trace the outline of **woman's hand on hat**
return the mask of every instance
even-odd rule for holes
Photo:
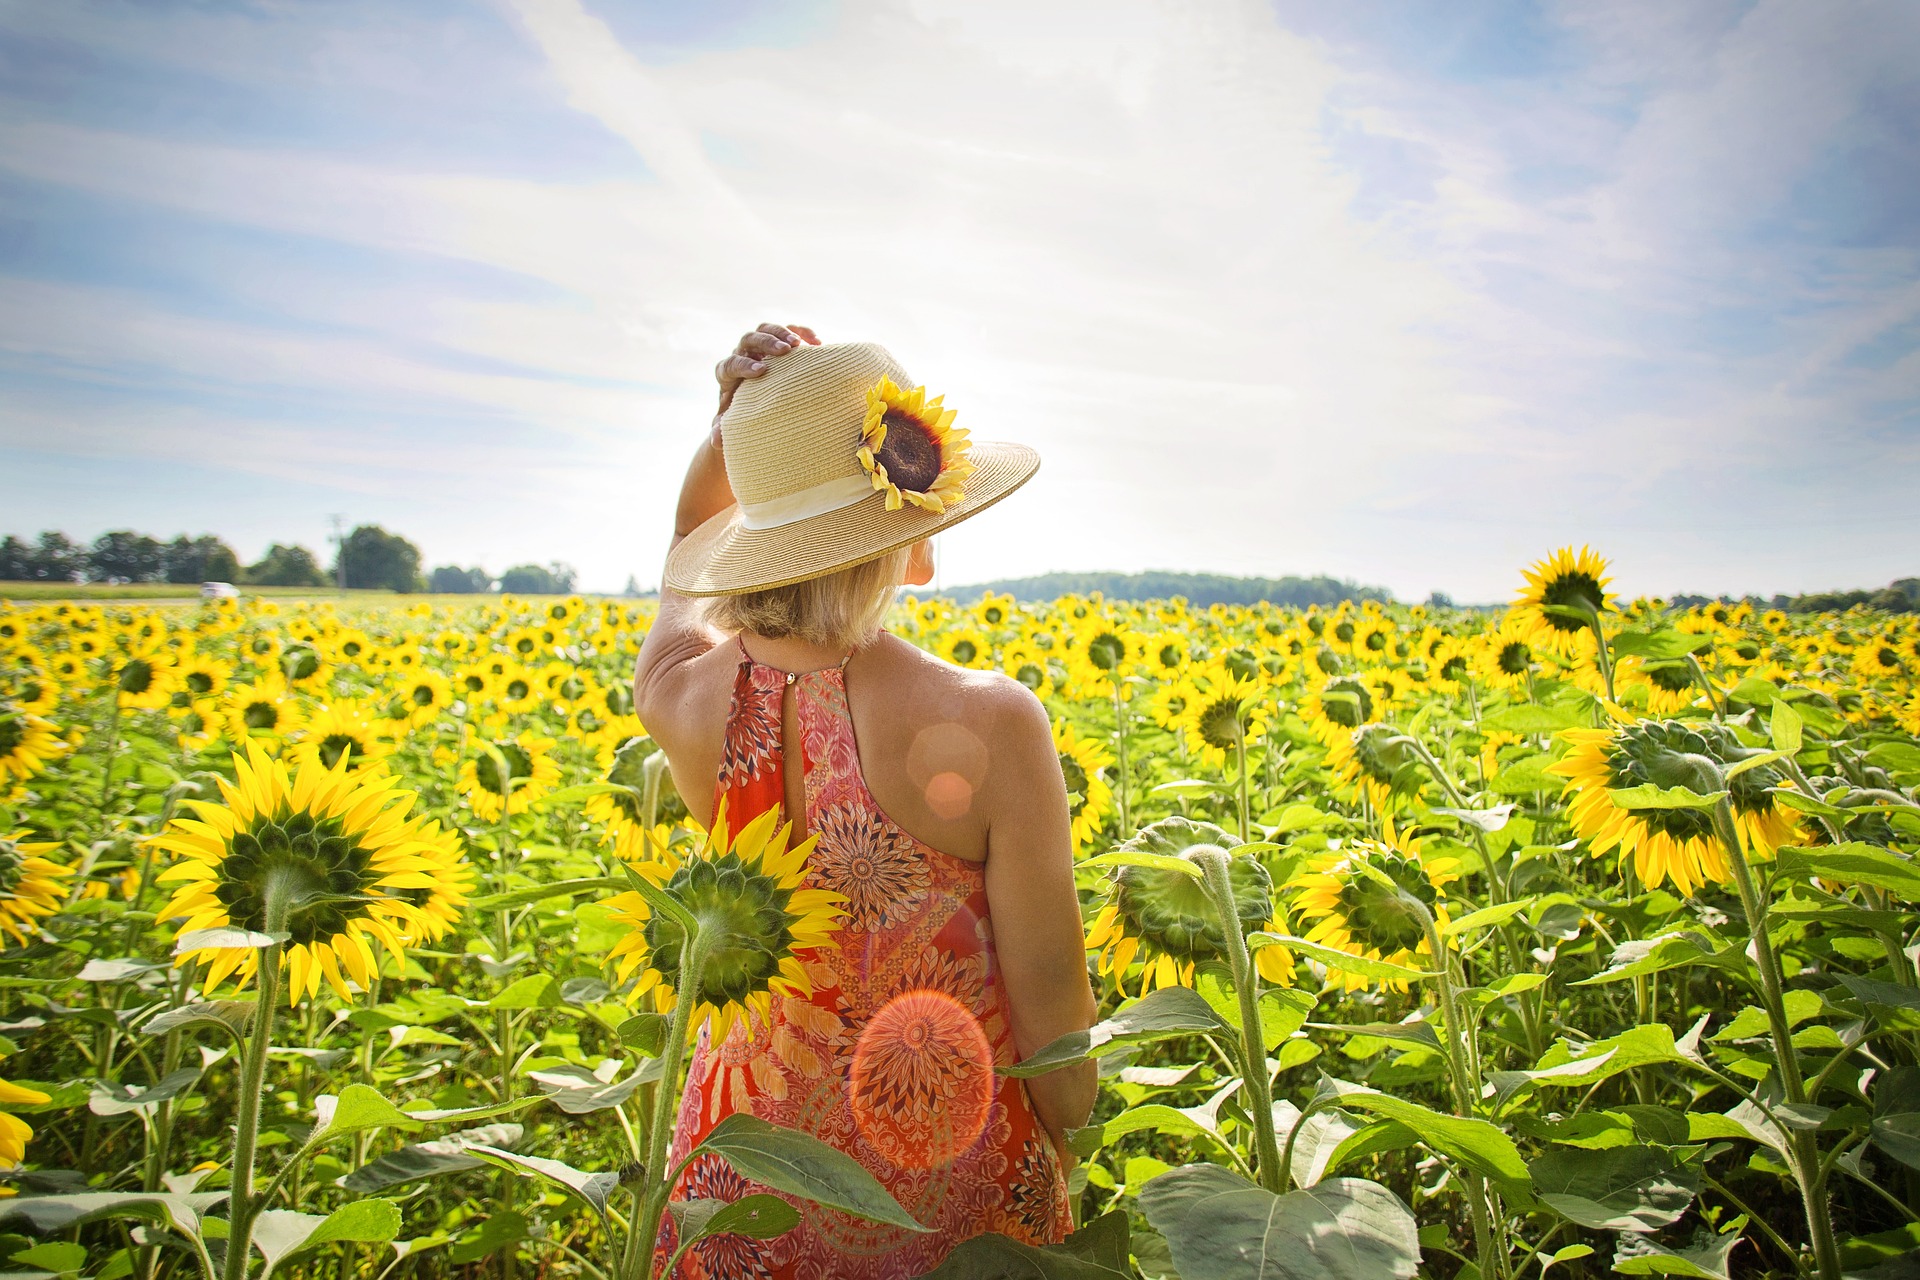
[[[809,327],[764,323],[741,337],[733,352],[716,365],[715,375],[719,385],[719,402],[712,428],[711,443],[717,448],[720,443],[720,418],[726,413],[738,388],[745,380],[765,375],[768,361],[803,345],[819,345],[819,339]]]

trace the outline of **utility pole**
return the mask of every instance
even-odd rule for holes
[[[339,592],[344,595],[346,588],[343,523],[344,517],[341,513],[334,513],[329,516],[333,530],[333,539],[336,549],[336,585]]]

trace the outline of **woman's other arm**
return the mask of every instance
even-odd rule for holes
[[[1047,712],[1030,691],[1009,681],[989,742],[987,894],[997,953],[1008,994],[1016,1052],[1022,1060],[1059,1036],[1091,1026],[1098,1012],[1087,973],[1081,915],[1074,883],[1068,800]],[[1029,1079],[1026,1084],[1038,1116],[1068,1166],[1073,1162],[1065,1146],[1065,1131],[1088,1122],[1097,1089],[1097,1064],[1089,1062]]]
[[[742,382],[765,374],[768,361],[818,339],[807,327],[764,324],[742,336],[734,351],[715,367],[720,399],[709,433],[690,462],[676,507],[673,535],[669,550],[706,521],[733,504],[734,497],[727,478],[721,444],[721,421]],[[635,711],[657,738],[656,721],[664,728],[676,722],[675,711],[685,693],[676,677],[683,663],[709,651],[717,640],[704,623],[696,602],[668,589],[662,581],[658,614],[640,650],[634,677]]]

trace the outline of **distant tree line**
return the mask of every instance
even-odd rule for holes
[[[1775,608],[1787,612],[1835,612],[1862,605],[1892,613],[1920,613],[1920,577],[1900,578],[1881,589],[1818,592],[1798,595],[1776,595],[1768,599],[1756,596],[1745,597],[1745,601],[1759,608]],[[1724,603],[1735,603],[1734,598],[1678,595],[1670,603],[1684,607],[1695,607],[1719,600]]]
[[[1323,576],[1302,578],[1290,576],[1275,579],[1190,573],[1150,572],[1131,574],[1095,573],[1054,573],[1034,577],[995,581],[946,590],[941,593],[962,600],[974,599],[984,592],[1009,594],[1022,601],[1048,601],[1065,594],[1088,595],[1099,591],[1106,599],[1128,601],[1185,597],[1193,606],[1204,607],[1214,604],[1244,605],[1265,602],[1285,607],[1330,606],[1346,601],[1391,601],[1391,594],[1383,588],[1369,587]]]
[[[421,551],[410,540],[376,525],[359,525],[342,540],[333,565],[325,569],[310,548],[274,543],[257,563],[246,566],[225,542],[212,534],[191,538],[183,534],[168,543],[131,530],[108,531],[86,545],[56,531],[41,532],[32,543],[11,534],[0,540],[0,581],[195,584],[214,580],[256,586],[320,588],[341,584],[351,589],[383,589],[406,593],[429,590],[440,593],[479,594],[496,590],[516,594],[566,594],[576,589],[577,571],[562,563],[515,565],[496,579],[480,568],[440,567],[423,576]]]

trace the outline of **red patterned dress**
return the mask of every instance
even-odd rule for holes
[[[807,829],[820,838],[809,859],[807,884],[846,895],[838,947],[801,950],[814,989],[811,999],[774,996],[772,1026],[736,1027],[716,1046],[703,1025],[696,1043],[669,1153],[677,1163],[725,1116],[739,1110],[813,1135],[858,1159],[931,1234],[913,1233],[795,1199],[802,1223],[781,1237],[762,1241],[732,1234],[703,1241],[690,1249],[677,1274],[684,1280],[906,1280],[933,1268],[956,1244],[980,1233],[999,1232],[1031,1244],[1058,1242],[1071,1228],[1065,1181],[1022,1081],[995,1076],[982,1130],[952,1161],[927,1167],[926,1149],[903,1146],[915,1125],[857,1124],[848,1091],[857,1040],[867,1021],[897,994],[926,988],[951,996],[977,1019],[998,1066],[1015,1062],[1005,989],[997,965],[981,865],[937,851],[906,834],[880,809],[862,777],[841,668],[794,675],[752,661],[742,645],[716,790],[734,831],[783,800],[782,699],[789,682],[794,688],[805,784]],[[702,1155],[684,1173],[673,1198],[732,1200],[766,1188],[740,1177],[720,1158]],[[663,1258],[672,1247],[670,1222],[664,1227]]]

